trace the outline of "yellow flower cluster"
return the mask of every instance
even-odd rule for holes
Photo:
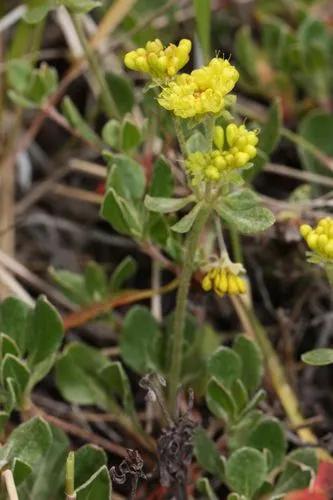
[[[189,74],[184,73],[177,76],[164,87],[158,98],[159,104],[166,109],[173,112],[176,116],[183,118],[188,118],[208,113],[219,114],[223,108],[225,103],[224,98],[234,87],[239,77],[238,71],[227,60],[220,58],[213,58],[208,65],[193,71]]]
[[[300,232],[306,241],[310,249],[321,257],[326,260],[333,260],[333,218],[328,217],[320,220],[315,228],[313,228],[307,224],[301,225]]]
[[[158,38],[153,41],[149,41],[144,48],[139,48],[126,54],[124,60],[125,64],[129,69],[149,73],[153,78],[162,79],[173,77],[179,70],[187,64],[192,45],[190,40],[182,39],[177,46],[171,43],[167,48],[164,48],[162,43]]]
[[[188,172],[192,179],[192,183],[194,186],[203,181],[208,181],[217,182],[222,178],[224,173],[229,172],[236,168],[242,168],[252,159],[256,156],[256,145],[258,141],[257,133],[253,131],[248,131],[243,124],[239,126],[233,123],[226,126],[226,131],[220,126],[214,127],[214,145],[218,148],[210,152],[197,152],[190,154],[185,163]]]
[[[228,294],[242,294],[246,292],[246,284],[245,280],[241,277],[235,274],[229,269],[225,267],[214,267],[206,274],[202,281],[202,287],[205,291],[209,291],[213,289],[218,295],[222,296],[227,293]]]

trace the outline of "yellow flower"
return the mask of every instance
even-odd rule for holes
[[[319,256],[325,260],[333,260],[333,218],[327,217],[320,220],[315,228],[312,228],[310,225],[306,224],[301,225],[300,232],[303,237],[306,241],[309,248]]]
[[[239,77],[239,73],[227,60],[219,58],[213,58],[208,65],[193,71],[189,74],[184,73],[178,76],[167,84],[160,94],[158,100],[159,104],[166,109],[173,112],[177,116],[184,118],[188,118],[209,113],[216,114],[220,113],[225,104],[224,98],[234,87]]]
[[[167,48],[164,48],[162,42],[158,39],[147,42],[145,48],[141,48],[132,51],[126,54],[124,60],[126,66],[130,69],[148,73],[154,78],[163,80],[174,76],[182,67],[186,65],[189,59],[189,55],[191,50],[191,41],[186,39],[182,39],[177,46],[171,43]]]
[[[218,295],[222,296],[225,294],[242,294],[246,292],[247,288],[245,280],[232,271],[230,268],[223,266],[219,267],[214,267],[208,271],[202,281],[202,287],[205,291],[209,291],[213,289]]]
[[[216,183],[220,181],[224,175],[235,169],[244,167],[256,154],[256,145],[258,142],[257,132],[247,130],[244,125],[238,126],[235,124],[229,124],[225,130],[220,126],[215,127],[213,136],[214,144],[218,149],[206,153],[202,152],[197,152],[190,154],[185,162],[185,166],[194,186],[202,182],[210,181]]]
[[[248,131],[244,125],[237,126],[236,124],[232,123],[226,127],[226,138],[228,143],[229,149],[228,153],[234,156],[231,162],[235,167],[239,168],[243,166],[248,162],[255,157],[257,152],[255,146],[257,145],[258,141],[257,131]]]

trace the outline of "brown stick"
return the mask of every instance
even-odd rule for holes
[[[65,330],[68,330],[82,325],[109,311],[110,309],[142,300],[149,299],[156,293],[160,294],[169,292],[175,289],[178,285],[178,280],[176,279],[157,290],[154,291],[150,289],[142,290],[132,290],[122,293],[116,297],[111,297],[105,301],[93,305],[70,314],[63,318],[63,322]]]
[[[1,476],[7,490],[9,500],[19,500],[12,472],[10,469],[6,469],[6,470],[2,472]]]
[[[47,414],[43,412],[43,418],[57,427],[72,435],[80,438],[88,442],[90,442],[99,446],[106,450],[123,458],[127,458],[127,453],[125,448],[117,444],[113,443],[106,439],[93,432],[87,430],[77,425],[70,422],[65,421],[55,416]]]

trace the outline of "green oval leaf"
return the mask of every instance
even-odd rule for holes
[[[125,282],[133,276],[134,276],[137,270],[137,264],[134,258],[130,256],[127,256],[119,263],[113,272],[111,277],[110,284],[110,291],[114,293],[115,292],[121,289]]]
[[[203,428],[199,427],[195,430],[194,437],[194,452],[199,463],[203,469],[218,477],[223,481],[223,462],[219,452],[218,451],[213,440],[209,438],[207,434]]]
[[[332,139],[333,133],[333,115],[319,110],[315,110],[308,113],[300,123],[299,132],[301,136],[319,149],[324,155],[333,156],[333,143]],[[327,175],[329,171],[326,167],[324,167],[320,161],[314,157],[308,149],[299,145],[298,150],[299,148],[300,155],[304,168],[314,172],[321,173]]]
[[[38,363],[44,360],[48,357],[56,352],[60,345],[62,340],[64,331],[61,317],[55,308],[49,303],[45,297],[42,296],[38,298],[32,317],[31,330],[28,340],[29,343],[28,348],[29,354],[28,363],[30,367],[34,367]]]
[[[105,383],[104,378],[98,375],[109,363],[108,359],[97,350],[81,342],[74,342],[66,346],[66,347],[56,363],[56,384],[59,391],[66,400],[75,404],[88,405],[95,405],[105,410],[110,408],[111,392]]]
[[[106,454],[103,449],[96,446],[89,444],[84,445],[75,452],[75,472],[74,476],[75,480],[75,489],[79,488],[82,484],[86,483],[91,477],[94,474],[103,466],[107,464],[107,458]]]
[[[301,448],[293,451],[286,457],[286,465],[282,473],[278,479],[277,483],[273,491],[273,496],[278,496],[293,490],[296,490],[305,488],[309,485],[312,478],[313,478],[317,468],[317,463],[316,450],[309,448]]]
[[[225,204],[221,204],[217,207],[217,211],[222,218],[232,227],[241,233],[246,234],[254,234],[265,230],[275,223],[275,218],[272,212],[267,208],[258,206],[244,210],[240,210],[232,209]]]
[[[6,386],[6,379],[12,378],[15,382],[17,389],[17,396],[19,403],[22,403],[22,399],[25,391],[29,382],[30,372],[24,362],[11,354],[6,354],[6,355],[1,364],[1,376],[2,384]]]
[[[155,319],[147,308],[142,306],[134,306],[129,312],[126,317],[123,324],[123,328],[120,341],[120,348],[123,359],[132,369],[139,373],[146,373],[152,370],[156,370],[158,366],[158,342],[160,338],[160,332],[159,327]]]
[[[253,430],[248,441],[247,445],[262,451],[269,450],[272,459],[268,469],[273,469],[281,464],[285,455],[287,445],[284,432],[282,426],[278,420],[273,418],[264,418]]]
[[[125,199],[116,192],[113,188],[110,187],[104,199],[101,209],[101,214],[113,227],[116,231],[122,234],[130,234],[135,238],[139,238],[142,233],[142,222],[140,213],[130,201]]]
[[[331,364],[333,364],[333,349],[327,348],[320,348],[308,352],[303,354],[301,358],[302,358],[302,361],[308,364],[316,366],[323,366]]]
[[[134,91],[129,79],[114,73],[108,72],[106,75],[106,79],[114,100],[117,106],[118,110],[122,116],[131,111],[135,102],[134,97]]]
[[[141,201],[144,194],[146,181],[143,169],[141,165],[127,155],[112,155],[106,157],[109,168],[109,171],[106,184],[106,189],[112,188],[127,201]]]
[[[251,499],[255,492],[261,487],[265,480],[267,472],[267,467],[264,455],[257,450],[247,447],[243,447],[233,453],[227,461],[225,470],[227,482],[232,490],[237,493]]]
[[[136,148],[139,144],[141,140],[141,133],[137,126],[133,122],[128,119],[125,119],[122,125],[121,130],[121,149],[128,152]]]
[[[220,384],[215,380],[211,379],[208,384],[206,396],[207,405],[210,411],[218,418],[223,420],[228,423],[233,421],[236,411],[236,405],[230,393]]]
[[[111,118],[104,126],[102,130],[102,137],[105,143],[112,148],[117,149],[119,149],[120,143],[120,124],[118,120],[112,119]]]
[[[192,210],[183,217],[175,224],[171,227],[172,230],[178,233],[186,233],[190,230],[202,207],[202,202],[198,202],[192,209]]]
[[[29,316],[31,312],[31,308],[22,301],[13,297],[9,297],[0,304],[0,331],[9,336],[18,346],[21,352],[24,352],[26,345],[26,328]]]
[[[236,379],[240,377],[242,368],[241,360],[237,353],[230,348],[226,347],[221,347],[212,355],[208,362],[208,371],[210,375],[215,377],[218,381],[222,382],[225,387],[229,388]]]
[[[110,500],[112,491],[112,486],[109,472],[106,466],[104,465],[96,472],[81,486],[75,491],[77,500],[89,500],[93,499]]]
[[[52,441],[52,436],[49,424],[39,417],[34,417],[34,418],[18,426],[12,433],[5,444],[0,450],[0,466],[3,467],[3,465],[9,463],[16,458],[23,462],[31,467],[33,467],[40,461],[50,445]]]
[[[243,335],[238,336],[233,346],[234,351],[238,354],[242,362],[241,379],[245,386],[248,390],[250,395],[258,388],[264,371],[261,351],[255,342]]]
[[[194,196],[192,195],[182,198],[171,198],[157,197],[153,197],[149,195],[146,195],[144,201],[146,208],[154,212],[165,213],[175,212],[183,208],[188,204],[194,201]]]
[[[150,197],[163,197],[168,199],[172,195],[174,187],[174,180],[172,172],[169,164],[166,159],[161,155],[154,163],[153,173],[150,187],[149,192]]]

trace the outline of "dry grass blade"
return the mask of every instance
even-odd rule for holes
[[[93,48],[97,48],[122,21],[131,10],[135,4],[137,0],[116,0],[111,6],[103,18],[99,25],[96,33],[92,38],[90,43]]]
[[[14,295],[32,307],[34,305],[34,301],[31,297],[12,275],[10,272],[8,272],[0,263],[0,300],[4,299],[9,295]]]
[[[285,165],[273,163],[269,163],[264,166],[263,170],[271,174],[280,175],[293,178],[298,179],[304,182],[314,183],[325,186],[333,187],[333,180],[331,177],[319,174],[312,172],[302,170],[298,170]]]
[[[52,186],[51,191],[53,194],[68,198],[79,201],[81,201],[93,204],[100,205],[103,200],[103,196],[97,193],[81,189],[68,186],[61,184],[56,184]]]
[[[72,311],[74,308],[73,304],[66,299],[63,294],[46,282],[34,274],[30,271],[23,265],[16,260],[0,250],[0,264],[5,268],[15,275],[19,277],[26,282],[32,287],[45,294],[52,300],[63,306]]]
[[[6,469],[6,470],[2,472],[2,478],[6,488],[8,496],[8,500],[19,500],[19,499],[16,488],[12,471],[10,469]]]

